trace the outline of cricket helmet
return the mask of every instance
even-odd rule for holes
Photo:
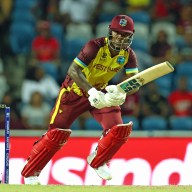
[[[124,15],[119,15],[115,16],[112,20],[110,25],[109,26],[110,29],[115,31],[122,32],[130,33],[134,33],[134,23],[132,19],[133,18],[128,17],[130,16]]]
[[[127,49],[131,44],[133,39],[133,35],[135,31],[134,28],[134,24],[133,19],[126,15],[116,15],[112,20],[109,26],[108,39],[108,43],[111,48],[116,51],[120,51],[122,49]],[[122,37],[121,41],[117,42],[114,36],[113,35],[114,32],[119,33],[124,33],[124,37]],[[127,32],[127,36],[126,34]]]

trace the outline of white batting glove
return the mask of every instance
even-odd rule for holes
[[[117,106],[122,105],[125,101],[126,97],[126,93],[123,93],[118,90],[116,85],[110,85],[105,88],[107,92],[105,95],[105,99],[108,105],[111,106]]]
[[[90,105],[98,109],[104,108],[105,107],[109,107],[105,100],[104,94],[105,96],[105,94],[100,91],[98,91],[94,88],[91,88],[88,92],[89,96],[88,99],[90,103]]]

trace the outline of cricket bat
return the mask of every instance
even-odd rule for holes
[[[119,90],[120,91],[124,93],[128,93],[133,90],[142,86],[156,79],[174,71],[174,69],[172,65],[167,61],[161,63],[144,70],[133,76],[118,84],[117,86]]]

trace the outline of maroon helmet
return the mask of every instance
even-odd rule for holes
[[[134,23],[132,19],[133,18],[128,17],[130,16],[124,15],[118,15],[116,16],[112,19],[110,26],[109,24],[109,27],[110,29],[116,31],[130,33],[134,33]]]

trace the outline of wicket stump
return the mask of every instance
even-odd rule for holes
[[[4,136],[5,140],[5,149],[4,158],[5,156],[4,165],[4,183],[7,184],[9,183],[9,164],[10,148],[10,107],[8,107],[4,104],[0,104],[0,109],[3,109],[4,110],[5,118],[4,116],[5,123],[5,127],[4,132],[5,132]]]

